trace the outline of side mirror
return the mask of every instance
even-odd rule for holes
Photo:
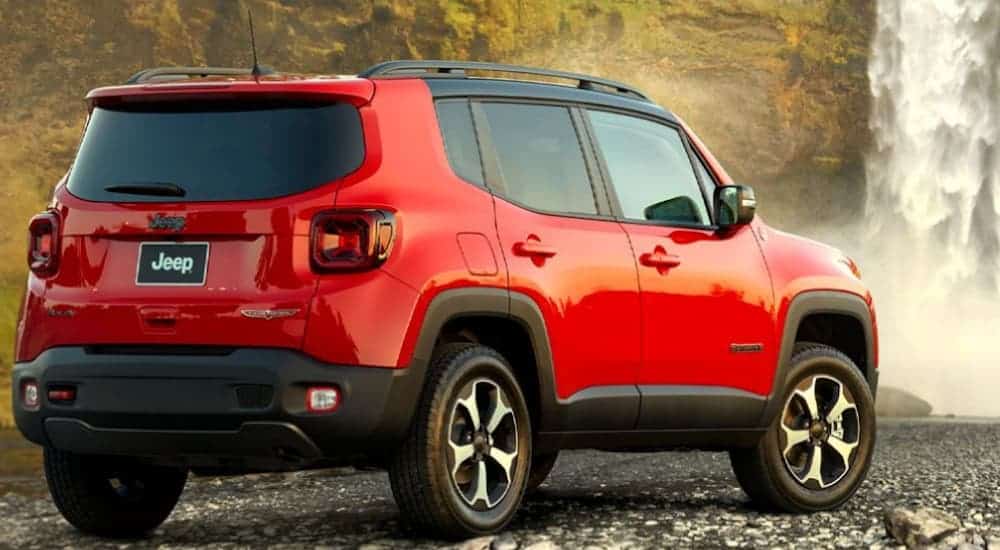
[[[756,202],[754,190],[750,186],[736,185],[718,186],[714,194],[714,205],[716,225],[721,229],[729,229],[748,224],[754,219],[756,208]]]

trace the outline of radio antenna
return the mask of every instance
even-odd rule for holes
[[[256,80],[264,73],[258,63],[258,59],[255,41],[254,24],[253,25],[252,11],[248,9],[248,15],[250,35],[253,60],[253,65],[251,74]]]

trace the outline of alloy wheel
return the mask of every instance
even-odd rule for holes
[[[795,388],[786,402],[780,422],[779,442],[783,460],[788,470],[799,484],[813,490],[827,489],[841,480],[850,470],[861,436],[861,422],[855,399],[848,388],[838,380],[828,375],[813,375],[802,380]]]
[[[517,418],[503,389],[491,380],[479,377],[464,386],[452,410],[449,424],[447,461],[453,485],[465,503],[475,510],[481,511],[492,509],[503,500],[511,486],[519,453],[517,431]]]

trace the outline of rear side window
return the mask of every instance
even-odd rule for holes
[[[216,104],[195,103],[191,104],[151,104],[125,109],[95,108],[67,183],[69,191],[81,198],[94,201],[131,202],[220,201],[266,199],[300,193],[341,178],[359,168],[364,158],[364,139],[359,113],[353,106],[345,104]],[[183,191],[183,197],[111,192],[107,188],[139,188],[158,185],[177,186]]]
[[[569,110],[563,107],[505,103],[482,103],[482,107],[496,154],[500,180],[497,192],[527,207],[547,212],[578,214],[597,214],[597,208],[582,149]]]
[[[703,225],[709,225],[708,210],[689,156],[680,133],[674,128],[641,118],[600,111],[588,111],[598,144],[608,169],[625,218],[630,220]]]
[[[470,106],[468,101],[444,101],[438,102],[436,108],[449,162],[457,175],[470,182],[483,186],[483,175],[481,159],[472,118]]]

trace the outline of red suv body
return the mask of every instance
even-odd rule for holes
[[[378,66],[359,77],[223,76],[195,78],[181,70],[139,73],[130,83],[88,93],[89,119],[77,160],[55,191],[50,210],[32,220],[27,290],[18,327],[14,384],[16,423],[27,438],[46,447],[47,466],[55,473],[96,455],[117,457],[139,473],[151,468],[251,470],[300,468],[340,462],[388,464],[401,507],[412,517],[428,498],[437,516],[412,521],[437,533],[456,536],[496,530],[508,521],[527,486],[540,484],[560,448],[731,449],[738,475],[752,497],[789,509],[822,509],[837,505],[853,492],[867,467],[875,425],[867,406],[877,381],[877,337],[871,297],[852,261],[835,249],[775,230],[753,215],[753,193],[734,183],[708,149],[680,119],[625,85],[579,75],[533,71],[573,79],[579,86],[470,77],[463,71],[525,68],[459,63],[399,63]],[[467,393],[441,389],[454,369],[484,369]],[[447,455],[444,477],[434,478],[436,432],[456,450]],[[791,481],[785,493],[753,488],[755,478],[784,475]],[[90,522],[60,504],[69,521],[90,532],[114,533],[116,529]],[[833,440],[850,443],[840,472],[824,454]],[[505,410],[504,403],[513,436],[490,431],[485,417]],[[794,377],[802,355],[838,366]],[[408,467],[431,477],[406,488]],[[497,460],[504,437],[515,450]],[[157,521],[134,519],[136,530],[158,525]],[[494,405],[462,405],[479,395]]]

